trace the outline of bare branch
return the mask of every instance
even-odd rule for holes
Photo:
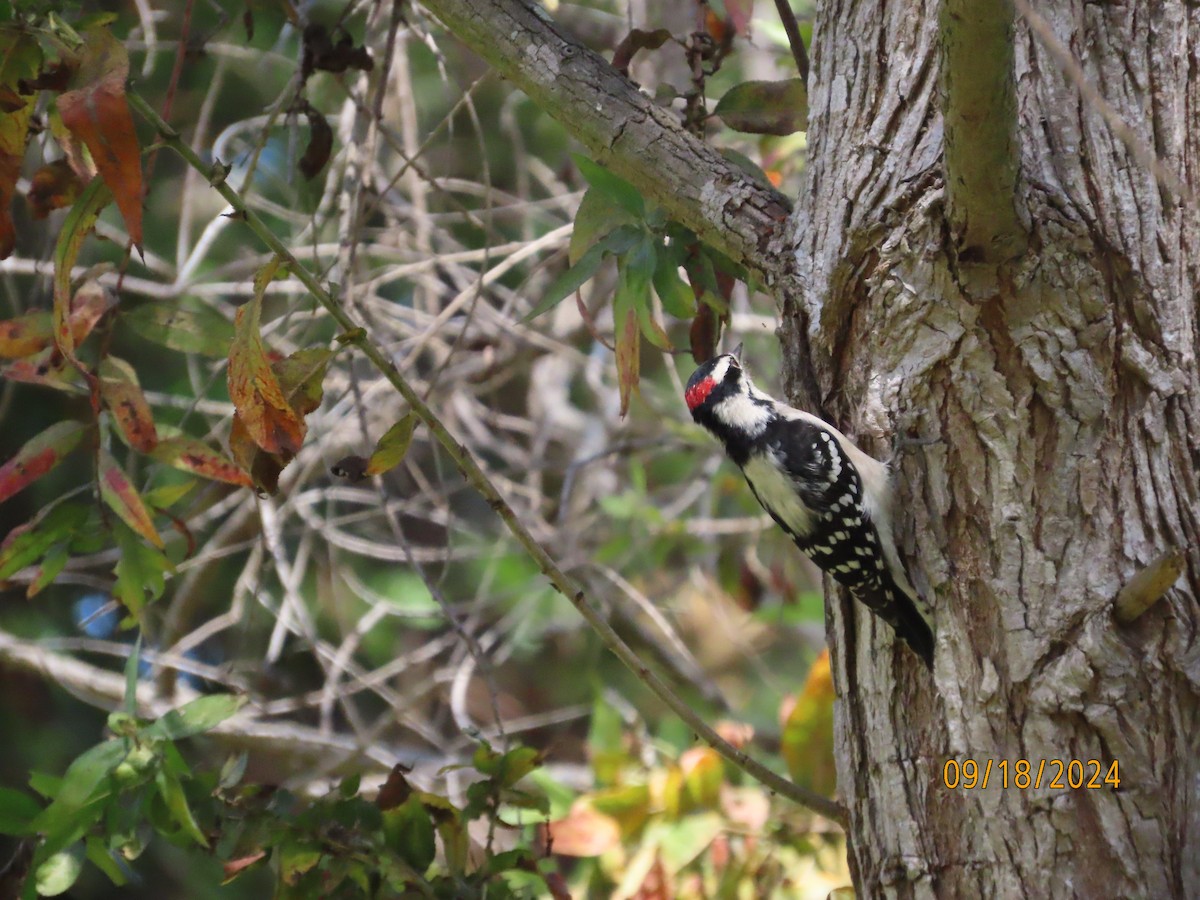
[[[520,0],[426,0],[423,5],[447,26],[449,30],[527,94],[544,111],[556,119],[600,161],[663,207],[671,217],[694,231],[707,244],[762,275],[771,285],[787,266],[786,255],[773,245],[789,215],[789,203],[780,193],[756,185],[714,149],[684,131],[675,113],[658,105],[598,55],[561,33],[543,10]]]

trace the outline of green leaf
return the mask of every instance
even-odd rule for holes
[[[13,529],[0,545],[0,580],[8,578],[41,557],[54,545],[71,537],[88,517],[89,509],[82,504],[64,503],[55,506],[46,511],[38,518],[26,524]]]
[[[671,342],[662,327],[653,316],[650,286],[656,266],[657,250],[655,240],[646,233],[621,261],[618,289],[618,296],[626,295],[622,304],[614,303],[614,312],[620,307],[633,309],[636,313],[642,332],[655,346],[668,351],[672,350]]]
[[[105,874],[113,884],[119,887],[125,885],[128,880],[125,874],[102,838],[94,835],[86,837],[86,855],[88,860]]]
[[[126,755],[126,748],[124,740],[108,740],[87,750],[73,761],[65,773],[61,784],[51,804],[41,812],[34,822],[35,830],[45,833],[60,833],[71,828],[76,824],[75,819]]]
[[[37,570],[26,591],[27,598],[32,598],[54,581],[64,568],[70,557],[69,550],[65,544],[56,544],[49,549],[44,556],[40,565]]]
[[[42,808],[36,799],[23,791],[0,786],[0,834],[19,836],[32,834],[31,823],[41,813]]]
[[[36,889],[39,895],[48,897],[61,895],[71,888],[81,873],[85,854],[83,843],[76,843],[70,848],[54,854],[38,866],[35,876]]]
[[[383,828],[387,847],[408,863],[417,873],[424,873],[433,861],[436,848],[433,823],[429,814],[415,794],[401,805],[383,812]]]
[[[390,428],[379,440],[367,463],[365,475],[370,476],[382,474],[396,467],[404,458],[410,446],[418,420],[414,413],[409,412]]]
[[[552,308],[579,288],[596,273],[605,255],[610,253],[618,255],[626,252],[634,245],[644,232],[635,226],[624,225],[616,228],[592,245],[578,262],[560,275],[547,289],[542,299],[522,321],[528,322]]]
[[[571,153],[572,157],[584,178],[590,185],[639,221],[645,219],[645,202],[637,188],[601,165],[582,155]]]
[[[207,731],[234,715],[245,702],[245,698],[230,694],[216,694],[198,698],[175,710],[169,711],[143,731],[143,736],[148,739],[158,739],[175,740]]]
[[[679,319],[689,320],[695,315],[696,307],[695,294],[678,274],[679,265],[674,255],[664,248],[657,254],[653,279],[654,289],[667,313]]]
[[[227,356],[234,336],[234,324],[209,306],[184,299],[178,302],[159,302],[146,304],[121,315],[120,320],[145,339],[178,352],[193,353],[219,358]]]
[[[619,226],[636,224],[637,219],[621,207],[611,201],[600,191],[592,187],[585,192],[576,214],[568,252],[568,260],[573,266],[595,242]]]
[[[714,115],[720,116],[730,128],[741,132],[757,134],[786,135],[807,129],[808,107],[807,89],[803,79],[797,77],[780,81],[748,81],[734,87],[723,96],[714,110]]]
[[[203,847],[209,848],[208,840],[200,829],[189,806],[180,780],[164,768],[160,768],[156,774],[156,782],[163,800],[174,822],[179,825],[182,831]]]
[[[126,526],[120,524],[112,529],[120,552],[120,557],[114,569],[117,578],[114,588],[114,594],[135,618],[139,616],[146,603],[158,599],[162,594],[165,587],[165,575],[174,568],[169,559],[160,551],[148,545]]]

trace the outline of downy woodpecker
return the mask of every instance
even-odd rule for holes
[[[805,554],[889,625],[930,668],[933,664],[934,638],[931,612],[910,584],[895,547],[890,516],[889,467],[865,454],[837,429],[813,415],[783,404],[756,389],[734,353],[716,357],[699,367],[687,383],[685,399],[695,421],[705,427],[724,443],[727,454],[741,469],[756,499]]]

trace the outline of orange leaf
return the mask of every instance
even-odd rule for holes
[[[106,28],[96,27],[86,31],[78,68],[71,79],[72,89],[63,93],[57,100],[57,108],[64,126],[88,148],[101,178],[111,191],[126,223],[131,240],[140,250],[142,243],[142,181],[141,156],[132,116],[125,95],[125,88],[129,67],[128,55],[123,45]]]
[[[63,457],[77,445],[83,434],[85,426],[75,422],[59,422],[51,426],[24,444],[14,457],[0,467],[0,502],[4,501],[47,473],[61,462]]]
[[[278,260],[269,264],[255,279],[255,297],[236,312],[235,335],[230,350],[228,372],[229,394],[247,434],[259,447],[271,453],[295,454],[301,447],[306,431],[303,417],[296,414],[286,397],[266,355],[260,332],[262,294],[278,267]]]
[[[182,470],[191,472],[205,478],[245,487],[253,487],[251,479],[239,466],[219,452],[209,447],[201,441],[188,437],[177,437],[160,440],[151,453],[154,459]]]
[[[114,357],[108,357],[101,364],[100,394],[130,446],[142,453],[150,453],[158,443],[158,436],[152,413],[132,368],[126,363]]]
[[[24,157],[30,119],[37,96],[34,92],[25,97],[15,89],[18,79],[34,77],[40,65],[41,52],[36,40],[32,35],[12,27],[0,28],[0,91],[5,101],[0,116],[0,259],[8,257],[12,252],[15,242],[15,231],[11,215],[11,201]]]
[[[59,159],[42,166],[31,176],[29,189],[25,195],[34,219],[45,219],[51,211],[69,206],[76,200],[82,189],[82,183],[66,159]]]
[[[114,458],[102,449],[99,456],[99,477],[101,497],[116,514],[132,529],[157,548],[162,549],[164,545],[140,496]]]
[[[575,801],[566,817],[548,823],[547,827],[553,852],[567,856],[584,857],[597,856],[618,845],[620,841],[620,827],[615,819],[592,808],[584,797]]]
[[[264,850],[259,850],[241,858],[229,860],[223,864],[223,876],[222,885],[227,884],[234,880],[243,871],[257,862],[265,858],[267,854]]]
[[[836,773],[833,750],[833,711],[834,691],[830,667],[828,650],[823,650],[813,663],[801,693],[781,710],[781,752],[791,776],[796,783],[831,797],[836,786]]]
[[[53,342],[52,324],[50,314],[38,310],[10,320],[0,321],[0,358],[18,359],[30,356],[48,347]]]

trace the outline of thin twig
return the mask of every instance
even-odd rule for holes
[[[775,0],[775,5],[781,22],[785,30],[796,66],[801,79],[807,83],[809,72],[809,62],[804,44],[794,12],[791,8],[789,0]]]

